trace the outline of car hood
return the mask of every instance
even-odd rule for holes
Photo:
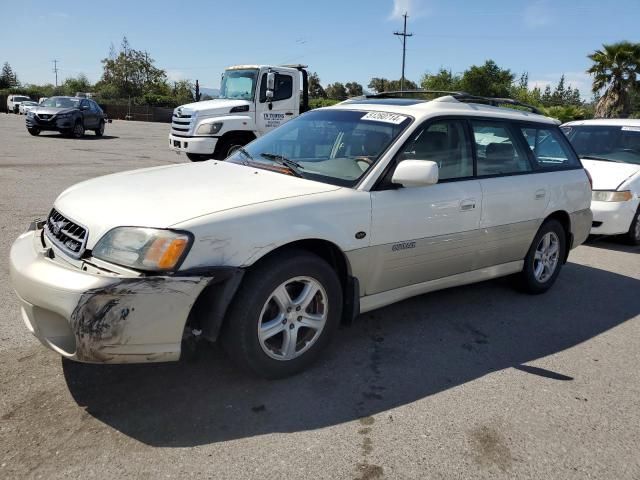
[[[197,112],[198,117],[199,116],[220,115],[230,113],[230,110],[235,107],[248,106],[251,110],[251,102],[244,100],[218,99],[198,102],[183,105],[174,110],[175,114],[179,109],[184,114],[192,114]]]
[[[89,232],[87,247],[91,249],[103,234],[116,226],[138,226],[164,228],[201,216],[245,206],[298,196],[309,195],[336,190],[340,187],[264,170],[223,162],[208,161],[203,162],[165,166],[124,172],[97,178],[76,184],[62,193],[55,202],[55,209],[71,220],[86,227]]]
[[[44,114],[51,115],[72,112],[78,109],[71,107],[63,107],[65,108],[57,107],[49,107],[35,106],[33,109],[34,113],[39,114]]]
[[[640,171],[640,165],[633,164],[594,160],[582,159],[582,163],[592,177],[594,190],[615,190],[624,183],[627,179]]]

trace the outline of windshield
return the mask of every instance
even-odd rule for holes
[[[264,136],[249,144],[245,149],[238,151],[229,158],[230,162],[273,170],[339,186],[354,186],[379,158],[388,147],[409,124],[412,120],[407,116],[383,112],[372,112],[337,110],[330,109],[310,112],[288,122]]]
[[[17,96],[19,97],[14,97],[13,100],[15,102],[30,101],[31,99],[31,98],[24,96]]]
[[[42,102],[40,106],[59,108],[77,108],[81,99],[76,98],[64,97],[51,97]]]
[[[255,88],[258,71],[253,69],[249,70],[229,70],[225,71],[222,81],[220,91],[219,98],[252,100],[254,98]]]
[[[625,163],[640,164],[640,126],[636,126],[584,125],[561,127],[564,132],[581,158],[587,157]]]

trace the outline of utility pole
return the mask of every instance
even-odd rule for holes
[[[55,74],[55,85],[57,88],[58,84],[58,68],[57,66],[58,60],[54,59],[52,61],[54,65],[53,71]]]
[[[406,48],[406,41],[407,37],[410,37],[414,34],[410,33],[407,33],[407,19],[408,15],[406,11],[403,16],[404,18],[404,27],[403,32],[394,32],[394,35],[403,37],[403,46],[402,65],[401,86],[401,90],[404,90],[405,72]]]

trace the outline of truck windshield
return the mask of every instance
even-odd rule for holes
[[[258,71],[253,69],[247,70],[226,70],[222,80],[219,98],[232,99],[238,99],[253,100],[255,91],[256,82]]]
[[[595,125],[584,125],[582,126],[566,126],[562,129],[578,154],[582,158],[592,158],[625,163],[640,164],[640,125],[631,126]]]
[[[256,140],[232,155],[227,161],[234,163],[267,169],[339,186],[353,187],[378,160],[390,145],[411,122],[410,117],[386,112],[373,112],[330,109],[310,112],[288,122]]]

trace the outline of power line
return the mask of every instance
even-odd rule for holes
[[[59,70],[57,66],[58,60],[54,59],[52,61],[54,65],[53,71],[55,74],[55,85],[57,88],[58,84],[58,72]]]
[[[404,90],[405,72],[406,48],[406,41],[407,37],[413,36],[413,33],[407,33],[407,19],[408,15],[406,11],[403,16],[404,18],[404,27],[403,32],[394,32],[394,35],[403,37],[402,41],[403,45],[402,66],[402,70],[400,90]]]

